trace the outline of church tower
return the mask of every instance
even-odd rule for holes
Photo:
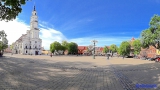
[[[39,33],[38,24],[38,20],[37,13],[34,5],[34,9],[33,9],[31,18],[30,25],[31,35],[30,33],[31,36],[29,37],[34,38],[39,38]]]

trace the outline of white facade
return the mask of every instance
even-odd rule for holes
[[[35,55],[40,55],[41,53],[42,39],[39,38],[39,32],[40,30],[38,28],[38,20],[37,13],[35,9],[35,5],[34,7],[34,11],[33,9],[30,23],[30,30],[27,30],[26,34],[24,34],[17,40],[16,41],[13,46],[13,48],[12,53],[17,54],[32,55],[30,54]]]

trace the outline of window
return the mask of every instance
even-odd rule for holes
[[[37,43],[37,41],[34,42]]]
[[[27,50],[27,45],[26,48]]]

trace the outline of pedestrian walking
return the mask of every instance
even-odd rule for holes
[[[52,53],[50,55],[52,58]]]
[[[107,54],[107,58],[109,61],[109,54]]]

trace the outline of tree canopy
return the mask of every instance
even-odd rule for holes
[[[7,21],[12,20],[16,18],[16,15],[17,17],[20,12],[21,14],[22,9],[22,5],[25,5],[27,3],[25,2],[30,0],[1,0],[0,1],[0,20],[4,20]]]
[[[110,47],[110,50],[113,52],[111,53],[117,52],[117,46],[114,44],[113,43]]]
[[[50,44],[50,51],[53,53],[56,49],[57,51],[60,50],[68,50],[69,53],[78,53],[78,45],[76,43],[72,42],[68,43],[67,41],[62,41],[62,43],[60,43],[56,41]]]
[[[57,50],[61,50],[61,44],[58,42],[56,41],[50,44],[50,50],[52,53],[56,50],[59,51]]]
[[[145,48],[149,48],[150,45],[158,49],[160,49],[160,16],[156,15],[155,15],[151,18],[150,25],[149,23],[150,27],[147,29],[142,31],[141,33],[141,37],[140,40],[141,38],[142,47]]]
[[[78,45],[76,43],[72,42],[71,41],[68,45],[68,52],[71,53],[78,53]]]
[[[134,54],[138,55],[140,53],[141,49],[141,43],[139,39],[137,39],[133,41],[132,45],[134,49]]]
[[[0,41],[0,51],[6,49],[8,46],[8,41],[6,37],[7,37],[7,36],[4,30],[0,31],[0,39],[2,39],[2,41]]]
[[[106,45],[103,49],[103,53],[107,53],[109,50],[109,49]]]
[[[125,41],[123,41],[120,46],[119,49],[119,54],[123,56],[129,55],[130,54],[131,46],[129,42]]]
[[[14,45],[14,44],[13,42],[10,46],[11,51],[12,50]]]
[[[7,48],[8,46],[8,44],[4,44],[1,40],[0,42],[0,50],[3,50]]]
[[[68,50],[68,45],[69,43],[68,42],[64,40],[64,42],[63,40],[61,44],[62,46],[62,50]]]

